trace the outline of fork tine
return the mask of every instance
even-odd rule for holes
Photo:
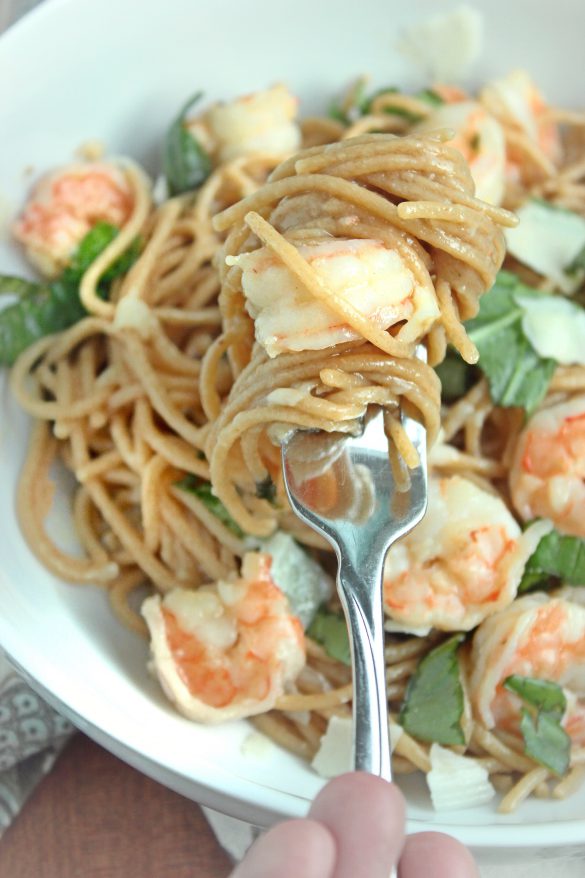
[[[417,452],[420,463],[417,467],[409,471],[409,477],[410,483],[408,491],[410,497],[413,519],[413,524],[418,523],[426,510],[427,502],[427,487],[428,477],[426,460],[427,450],[427,436],[426,429],[419,419],[408,414],[409,407],[408,404],[401,406],[400,417],[401,424]],[[427,362],[427,352],[424,345],[418,344],[415,350],[415,356],[423,362]]]

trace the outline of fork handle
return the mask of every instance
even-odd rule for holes
[[[354,769],[380,776],[389,782],[392,778],[387,696],[385,670],[382,584],[381,571],[365,570],[358,574],[352,565],[340,565],[338,579],[338,589],[346,614],[351,640],[354,688],[353,704],[354,744]]]

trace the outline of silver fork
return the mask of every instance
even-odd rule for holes
[[[400,420],[419,454],[421,464],[410,472],[410,485],[406,488],[397,486],[391,471],[382,411],[371,418],[360,436],[350,437],[318,431],[295,431],[282,445],[283,473],[288,496],[295,513],[312,528],[324,536],[335,550],[338,561],[337,589],[343,606],[350,634],[353,676],[353,763],[355,769],[378,775],[388,780],[392,778],[385,669],[382,576],[387,549],[421,520],[427,508],[426,432],[421,424],[402,410]],[[332,483],[338,489],[331,498]]]

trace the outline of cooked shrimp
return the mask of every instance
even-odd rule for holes
[[[416,126],[415,130],[422,131],[444,128],[454,129],[456,135],[449,143],[462,154],[469,166],[475,184],[477,197],[494,205],[500,205],[504,195],[506,155],[505,138],[501,125],[478,103],[470,100],[462,101],[458,100],[441,105]]]
[[[58,275],[67,264],[80,241],[97,222],[104,221],[120,227],[126,222],[133,208],[133,194],[122,169],[115,165],[102,162],[85,162],[72,164],[62,167],[41,179],[21,215],[14,224],[13,231],[17,240],[24,244],[28,258],[45,276],[52,277]]]
[[[481,102],[501,122],[505,130],[524,135],[539,149],[544,157],[555,165],[560,162],[562,150],[559,126],[549,119],[549,107],[526,71],[516,70],[504,77],[485,86],[480,95]],[[512,139],[508,145],[509,176],[519,177],[532,167],[530,163],[526,164],[525,155],[519,155]]]
[[[567,708],[563,721],[566,732],[580,745],[585,745],[585,607],[560,597],[550,597],[540,592],[517,600],[511,606],[482,623],[474,636],[471,657],[472,671],[469,688],[475,712],[488,728],[498,727],[518,733],[520,699],[502,686],[504,679],[513,674],[556,682],[564,688],[567,699]]]
[[[432,282],[428,273],[422,282],[418,281],[399,253],[376,240],[325,239],[318,242],[298,246],[298,251],[311,266],[333,295],[350,303],[378,328],[385,329],[405,321],[396,337],[406,342],[418,341],[440,315]],[[247,309],[255,321],[256,337],[271,358],[284,351],[316,350],[359,338],[359,334],[326,305],[316,300],[267,247],[231,258],[231,263],[243,268],[242,287],[247,300]]]
[[[585,394],[565,402],[542,409],[533,416],[519,436],[510,472],[510,487],[513,504],[520,516],[526,521],[539,517],[548,517],[558,530],[566,534],[585,538]]]
[[[229,103],[220,103],[211,107],[206,114],[187,126],[207,150],[216,154],[219,161],[227,161],[241,156],[259,152],[267,153],[278,159],[293,153],[301,145],[301,132],[296,120],[298,109],[298,100],[284,85],[278,85],[266,90],[241,97]]]
[[[386,612],[395,623],[416,633],[421,629],[435,628],[448,631],[470,630],[486,618],[514,601],[526,562],[535,549],[541,536],[550,528],[546,523],[538,523],[523,533],[502,500],[460,476],[430,480],[427,514],[421,523],[388,552],[384,572],[384,596]]]
[[[175,589],[161,597],[157,595],[149,598],[142,605],[142,613],[148,625],[151,637],[152,667],[168,697],[185,716],[199,722],[214,723],[257,714],[271,709],[288,684],[293,682],[305,663],[304,635],[299,619],[291,614],[286,597],[274,583],[270,574],[270,555],[249,552],[244,556],[241,578],[201,587],[197,590]]]

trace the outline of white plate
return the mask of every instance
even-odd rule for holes
[[[51,0],[0,39],[0,226],[7,227],[9,218],[22,201],[31,174],[66,160],[84,139],[103,138],[113,152],[130,153],[152,170],[158,167],[161,133],[184,98],[201,87],[210,98],[227,97],[283,80],[301,96],[305,113],[325,108],[331,96],[356,75],[367,70],[378,84],[416,84],[392,48],[402,25],[452,4],[423,0],[360,0],[359,5],[330,0],[299,0],[287,5],[268,0],[199,2],[192,0]],[[147,774],[197,801],[264,826],[282,815],[301,815],[322,783],[303,763],[271,745],[261,749],[248,739],[250,728],[243,722],[211,729],[191,724],[173,712],[145,670],[146,647],[114,621],[99,589],[66,585],[49,576],[27,549],[16,525],[13,504],[16,476],[26,439],[27,422],[0,384],[0,643],[36,687],[92,737]],[[485,0],[487,46],[474,78],[478,81],[520,65],[532,70],[552,100],[575,106],[583,105],[580,78],[575,77],[585,31],[585,5],[569,0],[535,4],[532,0]],[[528,802],[513,817],[499,817],[491,806],[459,813],[433,814],[421,780],[408,785],[410,829],[442,829],[475,846],[551,846],[585,841],[585,792],[564,802]],[[23,265],[4,234],[0,247],[0,270],[23,271]],[[59,496],[59,529],[65,535],[68,529],[63,493]]]

